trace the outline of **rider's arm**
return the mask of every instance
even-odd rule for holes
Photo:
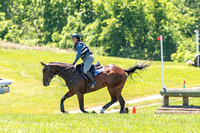
[[[77,61],[78,61],[81,56],[81,50],[83,46],[83,45],[79,43],[78,45],[77,43],[77,54],[75,59],[73,63],[73,65],[75,65]]]

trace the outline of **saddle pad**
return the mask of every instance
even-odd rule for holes
[[[95,76],[102,72],[103,72],[103,67],[100,68],[96,69],[95,70]]]

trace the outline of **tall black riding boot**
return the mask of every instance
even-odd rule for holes
[[[97,84],[94,79],[91,73],[89,71],[86,73],[87,77],[91,80],[91,88],[95,87]]]

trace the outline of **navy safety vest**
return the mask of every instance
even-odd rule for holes
[[[83,45],[82,49],[81,50],[81,57],[85,55],[83,54],[87,54],[85,53],[90,52],[92,55],[92,53],[88,46],[82,42],[78,42],[77,44],[79,44],[79,43]],[[74,50],[75,49],[77,52],[77,47],[76,46],[77,46],[76,44]]]

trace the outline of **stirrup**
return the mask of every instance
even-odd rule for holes
[[[91,82],[90,87],[93,88],[98,85],[97,84],[96,82],[95,82]]]

